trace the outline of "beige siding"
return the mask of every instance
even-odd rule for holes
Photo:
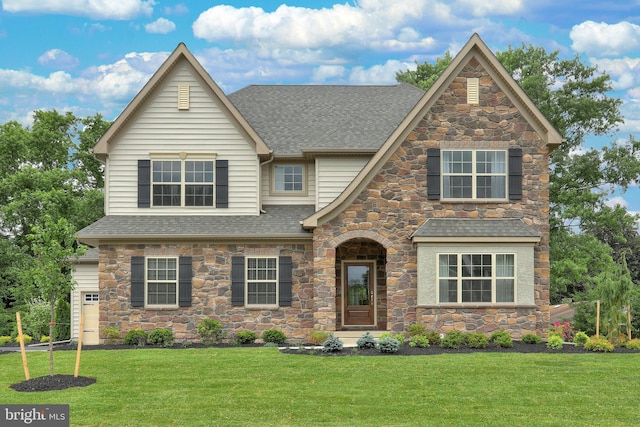
[[[116,145],[111,149],[107,173],[106,214],[111,215],[182,215],[196,214],[219,215],[255,215],[258,211],[258,176],[259,162],[254,150],[212,97],[202,81],[196,78],[194,72],[186,62],[182,62],[173,70],[156,90],[154,95],[131,117],[129,125],[125,127]],[[150,159],[150,153],[180,153],[214,154],[218,159],[229,160],[229,209],[203,208],[174,208],[160,207],[143,209],[137,208],[137,160]],[[190,85],[189,110],[178,110],[178,85]]]
[[[82,303],[81,298],[82,292],[99,292],[98,277],[98,263],[96,259],[95,263],[84,263],[76,265],[76,270],[73,274],[73,278],[77,283],[71,294],[71,338],[76,340],[79,335],[80,316]]]
[[[327,205],[343,192],[346,187],[360,171],[369,160],[369,157],[359,157],[347,158],[343,157],[337,158],[329,158],[321,157],[316,160],[317,193],[316,202],[316,209],[318,210]]]
[[[301,195],[293,195],[273,194],[271,190],[271,174],[274,163],[273,161],[262,166],[261,184],[262,202],[265,205],[311,205],[315,204],[316,190],[316,183],[315,164],[306,162],[299,162],[305,165],[306,171],[306,193]]]

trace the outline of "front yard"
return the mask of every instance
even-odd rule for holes
[[[320,357],[283,354],[272,348],[211,348],[207,349],[171,349],[99,350],[83,352],[80,375],[97,378],[97,382],[87,387],[40,393],[17,393],[8,386],[24,380],[20,353],[0,354],[0,404],[70,404],[71,425],[130,426],[232,426],[236,425],[267,426],[417,426],[486,425],[491,426],[640,425],[640,413],[636,410],[640,397],[640,354],[543,354],[491,353],[452,354],[428,356]],[[31,378],[48,374],[48,353],[38,352],[28,354]],[[59,350],[55,355],[57,374],[73,374],[76,352]]]

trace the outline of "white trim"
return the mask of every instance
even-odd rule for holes
[[[144,307],[148,309],[164,309],[169,308],[174,309],[179,306],[179,288],[180,268],[179,257],[175,256],[160,256],[146,255],[144,258]],[[162,283],[175,282],[175,304],[148,304],[148,286],[150,282],[153,283]],[[176,264],[175,267],[175,279],[156,280],[150,281],[148,277],[148,264],[150,259],[159,260],[163,259],[166,260],[174,259]]]
[[[280,284],[279,277],[280,271],[279,260],[279,256],[261,256],[245,255],[244,260],[244,299],[245,303],[244,306],[249,309],[273,309],[279,307],[279,292]],[[253,304],[249,303],[249,282],[254,283],[275,283],[275,304]],[[250,259],[273,259],[275,262],[275,279],[265,279],[261,280],[259,279],[249,280],[249,268],[248,264]]]

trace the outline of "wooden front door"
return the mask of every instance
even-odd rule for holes
[[[375,262],[363,261],[345,261],[343,271],[343,322],[345,326],[371,325],[375,325]]]
[[[99,344],[99,294],[96,292],[87,292],[82,294],[82,312],[84,315],[83,344],[91,345],[95,345]]]

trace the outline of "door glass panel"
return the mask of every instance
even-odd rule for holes
[[[369,266],[351,265],[347,267],[347,276],[348,280],[347,287],[347,291],[348,305],[352,306],[365,305],[370,305],[369,286],[370,268]]]

